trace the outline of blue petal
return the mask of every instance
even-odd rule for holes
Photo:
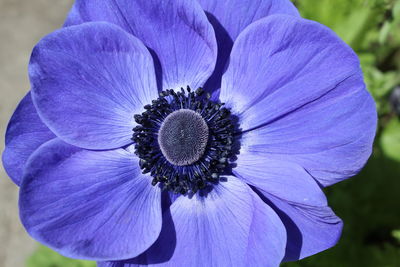
[[[3,166],[8,174],[15,184],[20,185],[25,164],[31,154],[41,145],[49,140],[55,138],[55,136],[43,123],[40,119],[32,102],[31,95],[29,91],[26,96],[22,99],[11,118],[7,128],[5,140],[5,149],[2,155]]]
[[[67,26],[74,25],[89,21],[106,21],[118,25],[138,38],[153,52],[158,72],[159,83],[163,89],[185,87],[189,84],[193,89],[203,85],[214,70],[217,54],[217,47],[213,28],[207,19],[200,5],[194,0],[161,1],[157,0],[140,0],[136,1],[126,0],[109,1],[105,0],[77,0],[72,9],[65,24]]]
[[[270,158],[297,163],[304,168],[323,185],[327,186],[347,178],[357,173],[365,163],[371,153],[377,119],[375,106],[372,97],[366,91],[357,55],[330,30],[320,24],[291,16],[275,15],[254,23],[239,36],[234,46],[227,71],[224,75],[221,91],[221,101],[226,103],[239,118],[243,133],[242,146],[251,152],[264,153]]]
[[[164,213],[163,220],[165,230],[161,232],[160,237],[157,241],[146,253],[149,265],[163,262],[163,266],[278,266],[284,255],[286,235],[282,222],[271,208],[263,202],[247,185],[236,178],[229,176],[226,182],[222,182],[211,191],[205,198],[197,195],[190,199],[184,196],[178,198],[172,205],[169,212]]]
[[[315,254],[330,248],[336,244],[341,236],[343,225],[341,219],[336,216],[329,206],[316,206],[291,203],[280,199],[265,192],[263,192],[265,201],[268,205],[272,206],[279,216],[286,227],[287,235],[287,246],[284,261],[292,261],[304,258]]]
[[[245,1],[241,0],[227,0],[223,1],[219,0],[198,0],[203,8],[205,10],[209,20],[215,29],[218,46],[218,58],[216,67],[213,74],[205,86],[207,91],[214,91],[221,87],[221,79],[222,75],[225,70],[233,44],[239,34],[250,24],[262,18],[275,14],[284,14],[296,16],[299,16],[297,9],[294,6],[289,0],[249,0]]]
[[[254,22],[265,17],[276,14],[285,14],[298,17],[299,14],[295,6],[288,0],[249,0],[245,2],[241,0],[227,0],[223,1],[215,0],[197,0],[203,8],[208,14],[210,18],[215,18],[217,24],[218,23],[224,31],[230,38],[231,40],[235,40],[240,33],[249,25]],[[222,32],[217,31],[217,35]]]
[[[117,148],[131,143],[132,129],[135,125],[134,114],[142,112],[143,106],[149,103],[158,96],[152,58],[145,46],[136,38],[114,25],[106,23],[88,23],[77,26],[64,28],[49,35],[39,42],[33,51],[29,67],[29,72],[32,85],[32,95],[33,101],[43,122],[60,138],[69,143],[80,147],[92,149],[102,149]]]
[[[273,160],[264,153],[257,153],[249,152],[243,149],[235,162],[238,166],[233,169],[235,176],[239,177],[245,182],[288,202],[302,204],[302,205],[323,206],[327,206],[327,199],[317,183],[310,174],[305,171],[302,167],[297,164],[285,161]]]
[[[97,267],[134,267],[147,266],[147,264],[140,264],[132,263],[128,260],[129,261],[117,261],[101,262],[97,262]]]
[[[243,148],[237,160],[237,167],[232,171],[245,182],[254,186],[259,192],[263,194],[267,204],[273,207],[284,223],[288,234],[285,260],[295,260],[309,256],[329,248],[336,244],[340,236],[342,227],[342,222],[332,211],[328,206],[326,197],[313,177],[297,164],[289,162],[275,160],[263,153],[250,152]]]
[[[60,253],[68,257],[103,261],[132,258],[140,254],[153,244],[158,237],[161,230],[162,220],[160,189],[151,185],[151,178],[141,174],[136,156],[122,149],[105,151],[90,151],[71,146],[59,140],[55,139],[44,144],[32,155],[27,163],[20,192],[20,212],[21,220],[27,231],[33,238]]]

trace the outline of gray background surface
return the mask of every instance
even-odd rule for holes
[[[4,150],[4,135],[8,121],[20,99],[24,96],[29,89],[29,84],[27,72],[27,66],[32,48],[42,37],[61,26],[69,9],[72,4],[73,0],[0,0],[0,130],[1,134],[0,151]],[[19,267],[25,266],[25,261],[35,248],[36,244],[27,234],[20,223],[18,215],[18,189],[9,179],[1,164],[0,173],[0,267]]]

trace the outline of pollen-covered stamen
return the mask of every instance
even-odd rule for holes
[[[178,166],[183,166],[191,164],[199,160],[204,153],[208,140],[209,131],[206,123],[200,114],[190,109],[180,109],[169,114],[164,120],[158,133],[158,142],[163,155],[172,164]]]
[[[182,194],[193,193],[217,183],[229,164],[228,160],[231,156],[234,129],[231,119],[230,111],[221,104],[210,101],[210,95],[205,96],[201,87],[193,93],[188,86],[187,91],[183,90],[176,92],[172,89],[161,92],[160,97],[144,107],[146,111],[141,114],[134,115],[138,125],[133,129],[134,133],[132,139],[135,143],[135,152],[140,158],[140,166],[144,173],[150,173],[153,179],[151,184],[155,185],[160,183],[163,189]]]

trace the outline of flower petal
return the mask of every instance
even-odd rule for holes
[[[238,165],[232,170],[236,177],[240,177],[243,181],[288,202],[297,203],[304,205],[321,206],[326,206],[327,202],[326,197],[315,180],[299,165],[292,163],[270,159],[266,154],[250,153],[245,151],[240,153],[237,160],[234,162]]]
[[[123,261],[117,261],[113,262],[97,262],[97,267],[136,267],[143,266],[143,265],[131,263]]]
[[[216,21],[221,27],[229,36],[234,41],[240,33],[250,24],[262,18],[275,14],[284,14],[296,16],[300,16],[295,6],[288,0],[249,0],[245,2],[238,0],[228,0],[224,1],[214,0],[198,0],[198,1],[205,11],[209,14],[210,18],[215,18]],[[217,31],[218,36],[219,31]]]
[[[228,69],[223,78],[223,85],[221,89],[221,101],[225,102],[230,105],[235,113],[241,115],[245,124],[240,126],[245,130],[259,125],[250,124],[247,118],[255,110],[268,103],[268,107],[275,112],[268,114],[270,120],[287,113],[300,106],[316,99],[331,90],[339,83],[354,75],[359,73],[359,63],[357,57],[351,49],[346,45],[329,29],[315,22],[290,16],[274,15],[258,21],[247,28],[237,39],[233,48]],[[296,102],[286,108],[282,102],[290,102]],[[281,109],[276,111],[278,103]],[[276,105],[273,101],[279,101]]]
[[[327,186],[356,174],[365,163],[371,152],[376,125],[376,112],[374,102],[365,88],[357,57],[351,49],[346,45],[329,29],[317,23],[289,16],[275,15],[258,21],[246,29],[239,37],[233,48],[229,67],[223,78],[223,86],[221,90],[221,101],[226,102],[239,118],[243,133],[242,148],[250,152],[265,153],[271,158],[294,162],[303,167],[323,185]]]
[[[106,21],[120,26],[140,39],[150,50],[154,52],[155,62],[159,63],[158,75],[163,89],[185,87],[189,84],[193,89],[203,85],[214,70],[217,53],[217,48],[214,31],[197,1],[191,0],[162,1],[156,0],[140,0],[136,1],[124,0],[107,1],[103,0],[77,0],[74,5],[65,24],[67,26],[78,24],[89,21]]]
[[[295,163],[301,166],[324,186],[328,186],[357,174],[371,154],[376,125],[376,118],[373,99],[365,92],[360,92],[355,95],[333,101],[311,105],[298,110],[294,113],[264,127],[245,133],[242,140],[243,150],[253,153],[262,154],[266,157]]]
[[[21,183],[22,175],[25,164],[31,154],[41,145],[49,140],[55,138],[55,136],[43,123],[40,119],[32,102],[31,95],[29,91],[26,96],[22,99],[11,118],[7,127],[5,138],[5,149],[2,155],[3,166],[8,174],[15,184],[20,185]]]
[[[332,247],[337,243],[341,235],[343,224],[340,218],[338,218],[328,206],[313,206],[291,203],[280,199],[265,192],[263,192],[265,197],[264,200],[268,205],[272,206],[279,216],[286,227],[287,235],[287,246],[284,261],[291,261],[301,259],[315,254]]]
[[[234,173],[247,183],[255,186],[258,191],[264,195],[264,201],[269,205],[273,207],[284,223],[288,234],[285,260],[295,260],[309,256],[329,248],[336,244],[341,234],[342,224],[341,220],[337,217],[327,205],[326,197],[314,179],[302,168],[297,164],[270,159],[264,154],[250,153],[245,151],[238,156],[237,162],[237,167],[233,169]]]
[[[150,178],[141,174],[137,157],[123,149],[104,151],[90,151],[74,147],[57,139],[48,142],[41,146],[30,158],[27,165],[20,191],[20,213],[22,222],[30,235],[40,242],[62,254],[69,257],[96,260],[111,260],[131,258],[137,256],[151,246],[158,237],[161,230],[162,221],[160,189],[151,185]]]
[[[29,68],[29,72],[32,85],[32,98],[40,116],[46,125],[59,137],[69,143],[80,147],[94,149],[103,149],[116,148],[131,143],[132,129],[135,124],[133,115],[142,111],[144,105],[150,103],[152,99],[158,98],[154,70],[151,55],[140,41],[114,25],[106,23],[87,23],[79,26],[64,28],[49,35],[39,42],[33,51]]]
[[[245,182],[254,186],[260,192],[265,196],[264,200],[268,205],[272,206],[281,218],[285,225],[288,234],[285,260],[295,260],[309,256],[329,248],[336,244],[341,234],[342,223],[327,205],[326,197],[314,179],[302,168],[298,165],[293,163],[274,160],[269,158],[264,154],[252,153],[245,151],[241,152],[236,162],[238,166],[233,169],[234,174],[239,177]]]
[[[245,1],[241,0],[227,0],[223,1],[219,0],[198,0],[201,5],[206,12],[209,20],[215,29],[218,46],[218,55],[217,64],[213,74],[208,81],[205,87],[209,91],[214,91],[220,88],[221,84],[221,78],[223,73],[226,69],[226,67],[232,47],[234,41],[241,32],[250,24],[262,18],[275,14],[284,14],[296,16],[300,16],[294,5],[288,0],[249,0]]]
[[[177,199],[172,205],[169,212],[164,213],[163,220],[166,231],[162,231],[158,240],[146,253],[149,265],[164,262],[164,266],[277,266],[281,262],[284,252],[286,236],[284,228],[281,221],[269,206],[262,202],[260,198],[244,183],[234,177],[228,177],[227,182],[223,182],[216,186],[205,198],[197,195],[191,199],[183,196]]]

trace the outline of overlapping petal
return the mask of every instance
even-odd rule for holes
[[[159,83],[163,89],[185,87],[189,84],[193,89],[203,85],[214,70],[217,54],[217,48],[214,31],[197,1],[193,0],[160,1],[156,0],[140,0],[136,1],[126,0],[107,1],[103,0],[77,0],[72,9],[65,24],[67,26],[74,25],[89,21],[106,21],[120,26],[141,40],[153,52],[158,72]]]
[[[20,185],[22,178],[24,166],[29,157],[39,146],[56,137],[43,123],[40,119],[32,102],[31,95],[29,91],[26,96],[22,99],[11,118],[6,130],[5,141],[5,149],[2,156],[3,165],[7,173],[14,182],[15,184]]]
[[[259,109],[262,104],[275,112],[269,112],[260,123],[266,123],[320,97],[334,88],[339,83],[359,72],[359,63],[357,58],[350,48],[346,45],[329,29],[315,22],[284,15],[275,15],[258,21],[246,29],[237,40],[233,48],[228,69],[223,78],[223,85],[221,91],[221,100],[231,106],[235,114],[240,114],[242,118],[241,126],[245,130],[258,126],[259,121],[253,123],[249,122],[248,115]],[[271,100],[279,101],[277,104]],[[285,103],[292,104],[284,106]]]
[[[226,182],[222,182],[211,191],[206,197],[197,195],[191,199],[184,196],[177,199],[172,205],[169,212],[164,213],[165,228],[174,230],[162,231],[159,239],[146,253],[148,264],[162,263],[166,266],[277,266],[283,258],[286,242],[286,234],[281,221],[272,209],[267,205],[244,183],[234,177],[228,177]]]
[[[136,38],[114,25],[106,23],[88,23],[77,26],[64,28],[49,35],[40,41],[33,51],[29,67],[29,72],[32,85],[32,98],[42,120],[56,135],[65,141],[77,146],[93,149],[101,149],[116,148],[131,143],[132,128],[135,124],[134,115],[141,112],[144,106],[157,96],[157,90],[153,62],[150,54],[144,45]]]
[[[128,261],[117,261],[113,262],[99,262],[97,263],[97,267],[136,267],[143,266],[143,265],[132,263],[131,263]]]
[[[62,254],[70,257],[97,260],[114,260],[125,259],[137,256],[151,246],[160,233],[162,224],[161,197],[160,188],[152,186],[148,177],[141,174],[138,160],[134,155],[123,149],[104,151],[90,151],[71,146],[58,139],[43,144],[29,159],[20,192],[20,213],[23,224],[32,237]]]
[[[285,225],[288,234],[285,260],[295,260],[312,255],[329,248],[335,245],[340,236],[342,227],[342,222],[332,211],[328,206],[326,198],[319,186],[312,176],[301,167],[294,163],[274,160],[269,158],[267,154],[259,154],[250,152],[243,150],[237,160],[237,167],[233,169],[234,174],[247,183],[255,187],[264,196],[264,200],[275,209]]]
[[[233,168],[233,173],[246,183],[261,189],[279,198],[292,203],[298,203],[304,205],[323,206],[327,205],[326,197],[315,180],[300,166],[294,163],[271,159],[264,153],[258,154],[242,150],[236,161],[237,167]]]
[[[228,0],[224,1],[216,0],[198,0],[198,1],[206,12],[208,18],[215,29],[218,46],[218,58],[216,67],[213,74],[205,86],[208,91],[215,91],[215,89],[219,89],[221,85],[221,77],[226,67],[233,44],[239,34],[250,24],[262,18],[275,14],[284,14],[296,16],[299,16],[297,9],[294,6],[289,0],[252,0],[248,1],[238,0]]]
[[[223,78],[221,93],[221,101],[226,102],[239,117],[241,127],[243,131],[242,148],[255,153],[265,153],[271,158],[298,163],[323,185],[329,185],[353,175],[364,165],[371,152],[376,122],[376,112],[373,100],[365,89],[357,57],[351,49],[346,45],[329,29],[317,23],[289,16],[277,15],[260,20],[249,27],[240,35],[233,48],[229,67]]]
[[[221,26],[220,30],[224,29],[226,34],[234,41],[240,33],[250,24],[262,18],[276,14],[285,14],[295,16],[300,16],[295,6],[288,0],[251,0],[246,2],[239,0],[228,0],[224,1],[214,0],[198,0],[199,3],[208,14],[211,22],[214,17],[216,23]],[[218,35],[224,32],[217,31],[216,34]]]
[[[315,254],[332,247],[337,243],[342,233],[343,223],[339,217],[338,218],[329,206],[320,206],[306,205],[294,203],[290,203],[286,201],[269,194],[264,191],[264,195],[266,198],[266,203],[272,206],[278,214],[285,226],[287,233],[287,246],[284,261],[291,261],[301,259]],[[315,192],[310,192],[310,195],[317,193]]]

